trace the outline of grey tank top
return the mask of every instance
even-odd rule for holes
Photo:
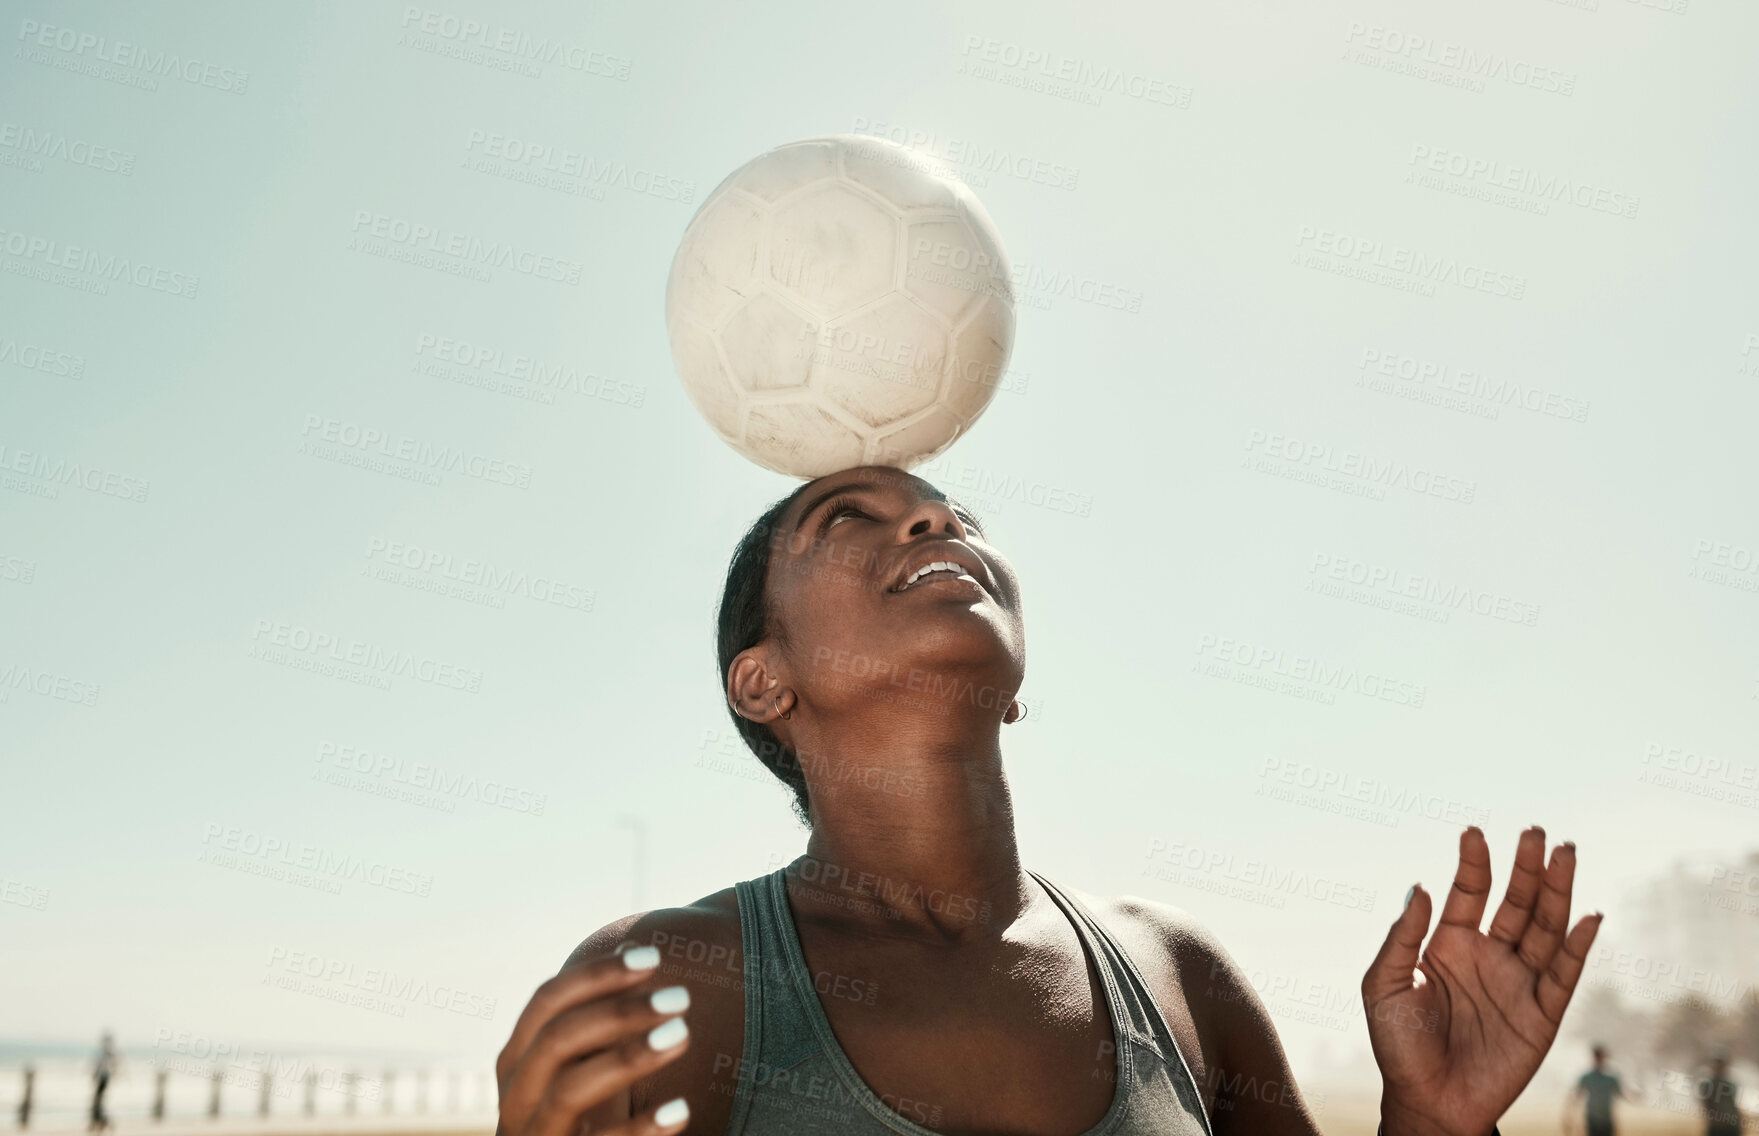
[[[787,899],[784,869],[735,884],[742,927],[745,991],[744,1045],[726,1136],[940,1136],[928,1125],[938,1119],[923,1102],[882,1098],[864,1083],[836,1040],[821,1004],[803,953]],[[1071,921],[1100,978],[1112,1024],[1116,1070],[1114,1097],[1106,1116],[1080,1136],[1213,1136],[1194,1079],[1133,961],[1085,907],[1033,871],[1029,872]]]

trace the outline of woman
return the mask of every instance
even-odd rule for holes
[[[730,567],[719,619],[718,661],[731,711],[758,758],[792,788],[811,831],[805,854],[784,868],[681,907],[631,915],[594,932],[528,1003],[497,1063],[501,1136],[574,1136],[578,1133],[824,1134],[1027,1133],[1049,1136],[1317,1133],[1267,1014],[1245,976],[1207,930],[1176,908],[1136,898],[1104,899],[1061,889],[1021,866],[1000,745],[1001,727],[1023,715],[1024,637],[1018,576],[969,515],[927,482],[894,469],[864,466],[810,481],[771,508],[743,538]],[[1529,1080],[1552,1042],[1600,922],[1585,916],[1565,937],[1575,859],[1567,842],[1546,861],[1543,830],[1521,833],[1510,884],[1487,934],[1478,932],[1491,886],[1488,846],[1475,826],[1461,836],[1459,868],[1437,928],[1420,960],[1432,899],[1415,886],[1361,985],[1373,1049],[1382,1072],[1385,1136],[1484,1136]]]

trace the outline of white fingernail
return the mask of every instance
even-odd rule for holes
[[[653,1029],[648,1035],[648,1042],[651,1049],[658,1051],[665,1051],[683,1042],[688,1035],[688,1028],[682,1018],[675,1018]]]
[[[650,999],[650,1006],[656,1013],[669,1014],[682,1012],[690,1006],[690,996],[686,987],[679,985],[661,989],[653,993]]]
[[[627,951],[622,955],[626,967],[632,970],[644,970],[656,968],[660,960],[660,955],[657,949],[651,946],[640,946]]]
[[[677,1098],[663,1105],[654,1113],[654,1121],[661,1126],[669,1126],[683,1122],[689,1117],[689,1108],[684,1098]]]

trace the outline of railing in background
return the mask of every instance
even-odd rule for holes
[[[420,1120],[465,1122],[494,1115],[498,1098],[491,1074],[480,1065],[382,1066],[363,1060],[256,1050],[219,1057],[160,1052],[121,1055],[104,1096],[104,1113],[112,1122],[132,1129],[159,1124],[185,1128],[198,1121],[298,1119],[355,1120],[406,1118],[417,1128]],[[84,1129],[90,1120],[94,1087],[91,1059],[46,1057],[0,1066],[0,1127],[46,1131]]]

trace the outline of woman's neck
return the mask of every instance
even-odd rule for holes
[[[791,893],[838,922],[850,921],[865,932],[952,941],[995,936],[1014,922],[1028,902],[1029,889],[1019,860],[1011,799],[1003,767],[995,715],[961,723],[956,715],[933,714],[904,721],[868,722],[797,741],[812,800],[813,829],[805,856],[790,867]]]

